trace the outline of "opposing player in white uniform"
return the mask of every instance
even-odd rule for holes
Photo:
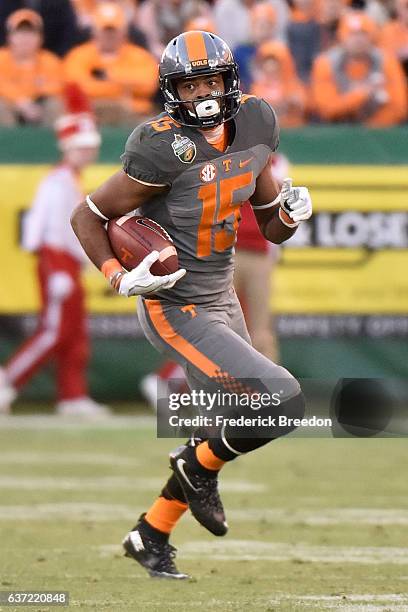
[[[84,260],[84,253],[68,221],[73,210],[83,197],[79,183],[80,171],[96,159],[100,143],[100,136],[90,113],[76,113],[61,117],[56,123],[56,134],[62,154],[62,160],[40,183],[31,208],[24,219],[23,228],[23,248],[37,255],[37,266],[41,303],[38,327],[36,331],[10,358],[0,371],[0,413],[8,413],[19,391],[37,372],[43,365],[53,359],[56,367],[57,389],[57,412],[64,415],[93,416],[107,413],[107,409],[93,401],[88,395],[86,371],[89,353],[89,348],[83,290],[80,279],[81,267]]]

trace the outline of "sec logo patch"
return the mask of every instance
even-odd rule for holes
[[[215,165],[211,163],[208,163],[201,169],[200,173],[200,177],[203,182],[209,182],[215,179],[217,174],[217,170]]]

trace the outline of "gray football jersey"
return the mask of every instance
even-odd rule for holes
[[[221,152],[207,142],[200,130],[180,126],[164,113],[136,128],[128,139],[122,159],[125,172],[131,177],[146,183],[167,186],[168,190],[151,199],[139,209],[142,214],[154,220],[165,228],[172,238],[178,253],[179,265],[187,270],[187,274],[172,289],[156,293],[159,298],[174,303],[188,303],[203,304],[217,301],[232,284],[236,235],[240,219],[240,205],[254,194],[257,179],[272,152],[276,150],[279,142],[279,131],[275,113],[264,100],[251,96],[245,96],[239,112],[229,124],[230,143],[225,152]]]

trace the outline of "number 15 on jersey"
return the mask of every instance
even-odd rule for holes
[[[206,257],[211,255],[212,251],[222,252],[234,245],[240,217],[240,207],[243,200],[234,202],[234,193],[238,190],[245,188],[253,182],[253,171],[238,175],[219,179],[215,181],[201,186],[198,192],[198,198],[202,203],[202,213],[198,229],[197,246],[197,257]],[[230,219],[233,228],[227,228],[223,222]]]

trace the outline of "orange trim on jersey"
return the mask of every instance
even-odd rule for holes
[[[159,300],[145,300],[145,304],[150,318],[155,329],[162,339],[170,345],[174,349],[209,377],[214,377],[218,375],[221,370],[220,366],[214,363],[184,338],[177,333],[166,318]]]
[[[208,59],[206,47],[204,37],[202,33],[198,31],[193,31],[185,33],[184,38],[186,46],[188,57],[190,62],[201,60]]]
[[[248,99],[252,98],[256,98],[256,96],[252,94],[242,94],[241,100],[241,104],[243,104],[248,101]]]
[[[173,119],[170,116],[166,115],[160,118],[147,122],[147,125],[151,125],[154,130],[160,132],[172,129],[174,127],[180,127],[180,125]]]

